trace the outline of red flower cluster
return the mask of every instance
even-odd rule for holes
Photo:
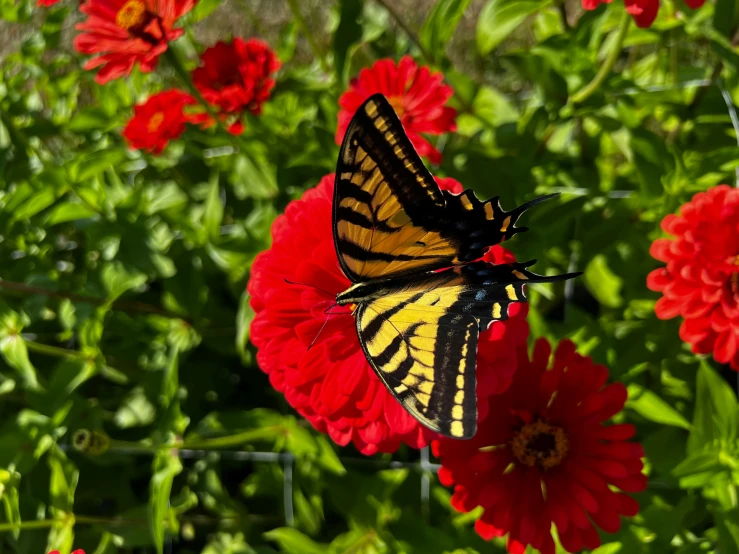
[[[635,427],[627,424],[604,426],[604,422],[623,408],[627,395],[625,387],[620,383],[607,385],[608,369],[576,353],[574,344],[568,340],[561,341],[555,352],[552,367],[548,369],[552,349],[546,340],[538,339],[530,361],[524,345],[520,347],[517,370],[510,388],[502,394],[478,385],[478,398],[482,409],[477,434],[468,442],[444,438],[433,443],[434,453],[441,458],[440,480],[447,486],[456,485],[451,504],[458,510],[466,513],[481,505],[485,510],[474,527],[485,540],[508,534],[508,551],[515,554],[523,554],[528,544],[545,554],[555,553],[550,524],[556,525],[560,541],[568,552],[597,548],[600,542],[596,527],[612,533],[620,529],[620,516],[634,516],[638,510],[638,503],[625,493],[613,491],[637,492],[646,489],[646,478],[642,473],[642,446],[627,441],[635,434]],[[488,368],[480,364],[481,373]]]
[[[176,21],[193,8],[196,0],[89,0],[80,7],[80,11],[89,17],[75,28],[83,32],[74,39],[75,49],[84,54],[100,54],[87,62],[84,67],[89,70],[102,66],[95,80],[100,84],[104,84],[113,79],[129,74],[137,62],[142,72],[150,72],[156,67],[159,55],[166,51],[169,43],[183,34],[184,30],[173,28]]]
[[[347,128],[355,112],[366,99],[376,93],[381,93],[386,96],[398,115],[409,138],[420,156],[427,156],[432,163],[437,164],[441,162],[442,156],[420,133],[439,134],[456,130],[456,110],[445,105],[454,93],[450,86],[441,84],[444,76],[440,73],[433,73],[426,67],[419,67],[412,58],[406,56],[402,58],[398,64],[389,59],[378,60],[372,67],[361,70],[358,78],[352,79],[350,87],[339,99],[340,110],[335,140],[337,144],[341,144]]]
[[[624,0],[626,11],[633,16],[634,20],[639,27],[644,28],[650,27],[656,18],[659,8],[659,0]],[[594,10],[602,3],[610,3],[612,0],[582,0],[582,5],[585,10]],[[706,0],[685,0],[686,5],[692,9],[696,9],[702,6]]]
[[[661,223],[662,229],[676,238],[672,239],[663,238],[655,240],[650,250],[652,256],[668,265],[650,273],[647,279],[648,288],[663,294],[654,307],[659,319],[669,319],[679,315],[684,318],[680,330],[680,337],[691,345],[693,352],[703,354],[712,352],[717,362],[730,364],[734,370],[739,370],[739,191],[726,185],[721,185],[695,195],[692,200],[680,208],[680,215],[667,215]]]
[[[255,39],[244,40],[236,37],[231,43],[219,42],[202,53],[202,65],[192,72],[193,82],[208,103],[215,105],[225,114],[239,114],[246,111],[256,114],[261,113],[262,105],[269,97],[275,82],[272,76],[280,67],[281,63],[274,53],[265,42]],[[238,125],[231,132],[240,133],[242,128]]]
[[[354,321],[349,311],[335,311],[313,348],[307,349],[326,320],[325,310],[334,303],[335,295],[351,285],[341,271],[334,248],[332,230],[332,202],[334,175],[329,175],[300,199],[289,204],[284,214],[276,219],[272,227],[273,245],[255,259],[247,289],[256,315],[251,327],[251,340],[259,349],[257,356],[259,367],[268,374],[272,384],[302,416],[340,445],[352,442],[360,452],[369,455],[379,452],[394,452],[403,442],[415,448],[426,446],[434,434],[420,424],[394,399],[368,364],[359,344]],[[526,305],[512,304],[510,320],[496,324],[479,338],[478,365],[485,370],[478,372],[478,388],[500,392],[508,387],[516,367],[516,347],[525,343],[529,331],[525,319]],[[485,258],[492,263],[513,262],[512,256],[501,247],[495,247]],[[440,188],[461,193],[462,186],[452,179],[438,179]],[[319,287],[324,290],[286,283],[285,279]]]
[[[146,150],[157,155],[161,153],[170,141],[178,138],[185,130],[185,123],[204,123],[209,119],[207,115],[201,112],[197,113],[186,113],[185,108],[192,105],[197,105],[197,101],[187,93],[177,90],[168,90],[151,96],[143,103],[135,106],[133,118],[129,121],[123,133],[132,148]]]

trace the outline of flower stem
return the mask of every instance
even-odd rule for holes
[[[626,36],[631,21],[631,17],[625,10],[617,31],[617,35],[615,43],[607,55],[606,59],[598,72],[591,82],[573,95],[570,100],[572,104],[580,104],[590,97],[600,86],[610,73],[621,51],[623,42]]]
[[[248,442],[269,438],[275,434],[283,431],[282,426],[272,426],[269,427],[245,431],[237,434],[208,439],[196,440],[189,442],[185,441],[180,447],[182,449],[205,450],[216,449],[235,446]]]
[[[49,356],[58,357],[86,361],[93,361],[85,353],[35,342],[30,340],[25,340],[26,346],[28,350]]]
[[[314,56],[319,62],[323,71],[329,74],[330,68],[316,40],[299,8],[297,0],[288,0],[288,3],[295,19],[300,27],[302,32],[309,44]]]
[[[40,287],[23,283],[9,281],[0,279],[0,290],[5,290],[21,294],[46,296],[47,297],[68,299],[74,302],[87,303],[95,305],[102,305],[106,303],[107,299],[68,292],[54,291]],[[189,321],[187,317],[172,313],[160,307],[142,302],[135,301],[115,300],[111,308],[131,313],[144,313],[158,315],[174,319],[181,319],[185,321]]]

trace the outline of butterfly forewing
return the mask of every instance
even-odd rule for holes
[[[423,225],[428,213],[441,213],[445,202],[442,193],[414,150],[392,108],[382,96],[374,96],[361,107],[350,124],[344,139],[337,168],[334,201],[334,236],[339,260],[345,273],[352,281],[357,282],[379,277],[391,277],[436,268],[449,267],[456,256],[456,250],[451,242],[437,230]]]

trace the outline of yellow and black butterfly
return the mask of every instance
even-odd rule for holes
[[[479,260],[490,247],[526,229],[513,227],[520,215],[528,208],[554,195],[540,197],[507,213],[501,209],[497,198],[483,202],[469,189],[458,195],[441,191],[415,151],[391,105],[382,94],[371,96],[357,111],[346,131],[337,165],[333,203],[333,232],[338,259],[343,272],[354,284],[335,298],[338,305],[354,305],[357,332],[366,358],[393,396],[422,424],[442,434],[457,438],[471,438],[476,432],[477,421],[475,372],[478,334],[497,320],[506,320],[510,303],[525,301],[523,283],[555,281],[577,276],[573,274],[543,277],[525,270],[534,262],[493,265]]]

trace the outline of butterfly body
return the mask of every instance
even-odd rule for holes
[[[514,227],[517,219],[527,208],[549,197],[542,197],[506,213],[495,198],[481,202],[470,189],[457,195],[440,189],[412,147],[390,103],[381,95],[374,95],[358,109],[347,130],[338,160],[333,205],[334,244],[341,269],[353,285],[335,297],[338,305],[356,305],[353,311],[359,340],[367,360],[393,396],[423,425],[454,438],[471,438],[476,430],[475,372],[478,335],[496,321],[506,320],[511,303],[526,301],[524,283],[561,280],[573,275],[539,276],[525,269],[534,262],[494,265],[480,260],[491,246],[526,229]]]

